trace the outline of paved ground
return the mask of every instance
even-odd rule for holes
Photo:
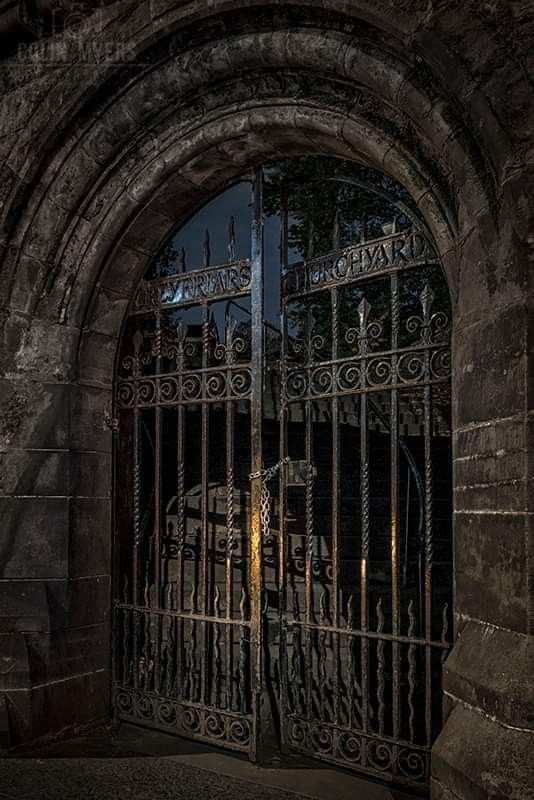
[[[113,758],[107,759],[93,758],[89,759],[7,759],[0,761],[0,798],[7,800],[106,800],[164,800],[168,798],[184,800],[255,800],[295,800],[300,796],[274,788],[267,788],[224,775],[178,763],[168,758]]]
[[[204,745],[149,731],[133,726],[122,726],[119,736],[113,736],[107,729],[100,729],[71,740],[54,743],[6,758],[0,758],[0,800],[168,800],[274,800],[300,800],[307,797],[316,800],[413,800],[410,796],[356,776],[322,767],[315,762],[301,762],[293,760],[276,768],[259,768],[247,760]]]

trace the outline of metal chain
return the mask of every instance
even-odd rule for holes
[[[290,462],[290,457],[286,457],[274,465],[250,474],[249,477],[251,480],[259,478],[262,480],[261,493],[260,519],[262,536],[264,539],[269,535],[270,525],[270,501],[271,497],[268,485],[269,481],[273,479],[279,471],[281,467]]]

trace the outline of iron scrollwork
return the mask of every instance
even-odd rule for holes
[[[332,252],[289,267],[283,258],[281,294],[281,329],[266,325],[261,346],[258,292],[252,293],[255,260],[237,260],[235,220],[228,225],[228,264],[209,266],[214,245],[207,231],[202,244],[203,269],[187,272],[182,251],[177,274],[143,281],[135,298],[117,392],[120,437],[127,439],[132,464],[126,499],[131,551],[115,612],[116,636],[121,640],[114,666],[115,708],[120,718],[249,753],[254,752],[257,717],[259,648],[275,662],[283,748],[393,781],[422,785],[428,782],[431,747],[437,731],[435,701],[441,666],[450,648],[450,598],[433,584],[443,523],[435,508],[445,506],[434,461],[450,436],[450,314],[438,279],[439,261],[427,234],[416,226],[398,231],[394,218],[386,235],[340,248],[342,220],[335,211]],[[268,591],[251,580],[251,518],[255,517],[260,541],[256,562],[276,585]],[[258,368],[271,370],[264,384],[263,432],[251,409],[262,390]],[[275,615],[280,637],[264,636]],[[270,454],[262,461],[262,445],[273,438]],[[250,307],[235,302],[236,297],[251,295]],[[247,452],[242,447],[243,430],[248,430]],[[172,451],[163,470],[165,446]]]
[[[306,455],[327,444],[308,420],[323,420],[332,439],[331,456],[320,490],[308,485],[302,497],[300,546],[293,543],[287,557],[287,606],[292,609],[285,621],[287,689],[281,700],[286,746],[293,750],[396,782],[422,785],[428,782],[431,746],[437,725],[432,700],[440,677],[438,663],[443,662],[450,647],[448,603],[432,594],[432,574],[435,554],[433,430],[446,430],[442,411],[450,400],[450,319],[436,268],[435,252],[423,233],[412,231],[393,234],[287,268],[283,287],[284,315],[293,324],[291,336],[287,322],[281,381],[288,419],[303,419]],[[403,512],[407,521],[402,565],[399,560],[401,488],[406,490]],[[343,459],[342,423],[348,445],[359,457],[359,465]],[[389,478],[388,501],[374,483],[379,470],[383,481]],[[360,524],[342,519],[350,504]],[[332,516],[327,522],[324,509],[330,491]],[[360,591],[347,590],[344,570]],[[328,555],[318,555],[323,542]],[[390,516],[390,531],[382,520]],[[358,559],[359,573],[350,564]]]
[[[203,269],[185,272],[185,251],[179,255],[179,274],[143,281],[134,300],[129,323],[133,326],[117,387],[117,406],[133,439],[133,545],[122,597],[115,604],[116,633],[120,643],[120,657],[116,662],[114,678],[115,710],[119,718],[248,753],[251,749],[254,724],[251,690],[251,620],[248,586],[247,533],[233,508],[237,490],[234,477],[233,430],[238,404],[246,409],[251,403],[252,371],[249,326],[227,317],[222,341],[213,312],[216,301],[249,295],[251,287],[251,265],[248,259],[237,260],[234,220],[229,225],[228,264],[210,267],[211,245],[208,231],[203,240]],[[218,494],[209,479],[207,434],[212,406],[225,409],[229,477],[221,517],[229,523],[226,531],[220,526]],[[188,424],[194,410],[200,422],[200,482],[192,486],[186,456]],[[208,574],[211,568],[224,571],[223,582],[211,585]],[[232,575],[239,575],[241,586],[237,600]],[[165,458],[164,448],[171,442],[173,458]]]

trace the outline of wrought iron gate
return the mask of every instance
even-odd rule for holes
[[[288,239],[291,221],[287,198],[280,203],[280,325],[265,324],[262,169],[254,176],[250,258],[236,259],[234,221],[229,227],[227,264],[211,268],[209,236],[204,243],[204,268],[186,272],[183,252],[172,275],[156,274],[141,283],[126,327],[117,397],[120,416],[118,463],[114,677],[114,700],[117,717],[240,750],[258,760],[276,736],[283,752],[299,752],[395,781],[424,784],[428,779],[430,749],[441,722],[440,667],[450,645],[450,327],[447,292],[438,260],[422,223],[400,200],[387,198],[395,213],[381,236],[340,245],[339,218],[334,223],[333,250],[290,265]]]

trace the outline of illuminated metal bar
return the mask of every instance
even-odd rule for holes
[[[288,562],[289,556],[288,533],[286,521],[287,509],[287,470],[283,466],[279,472],[279,518],[278,553],[279,557],[278,594],[280,634],[280,664],[289,664],[288,629],[286,622],[289,611],[288,594],[290,587],[288,577]],[[282,291],[280,297],[280,329],[281,333],[280,350],[280,395],[279,442],[279,461],[281,462],[288,456],[288,412],[286,384],[287,375],[288,339],[287,305]],[[288,716],[290,707],[289,696],[289,680],[288,669],[280,669],[280,706],[281,710],[280,729],[281,750],[287,753],[289,749],[288,724]],[[284,275],[288,266],[288,215],[286,187],[282,187],[281,200],[281,229],[280,252],[281,274]]]
[[[201,408],[201,524],[200,532],[201,540],[201,566],[200,593],[202,614],[206,617],[210,615],[211,610],[209,588],[209,479],[209,406],[203,401]],[[200,703],[207,705],[209,694],[209,682],[211,651],[209,644],[209,624],[205,620],[201,624],[202,636]],[[209,307],[206,302],[202,307],[202,369],[207,369],[209,362],[209,326],[210,322]]]
[[[154,410],[155,439],[154,460],[154,521],[153,534],[154,558],[154,581],[153,602],[149,603],[159,609],[162,604],[161,559],[161,455],[162,445],[161,440],[162,408],[158,405]],[[161,667],[160,653],[161,649],[161,618],[157,615],[154,623],[154,618],[151,613],[149,617],[151,631],[156,626],[154,646],[156,656],[154,660],[154,690],[158,693],[161,679],[160,671]],[[155,370],[157,375],[161,370],[161,352],[162,348],[161,315],[159,311],[155,315],[156,328],[154,345],[155,353]]]
[[[314,611],[313,565],[314,547],[314,510],[313,487],[313,468],[312,464],[313,454],[313,423],[311,402],[307,399],[304,404],[305,422],[305,457],[306,465],[305,488],[305,514],[304,518],[305,530],[305,619],[306,623],[305,634],[306,662],[306,712],[308,719],[312,719],[313,648],[313,633],[312,626],[315,620]],[[314,360],[313,337],[313,316],[308,306],[306,321],[306,357],[310,365]]]
[[[258,476],[251,479],[250,573],[251,655],[251,680],[253,727],[251,757],[254,761],[261,756],[268,723],[265,719],[266,709],[261,697],[265,690],[263,681],[262,626],[262,592],[263,588],[262,567],[262,539],[261,506],[262,482],[261,471],[263,467],[262,458],[264,334],[263,257],[263,180],[262,169],[255,171],[253,196],[254,210],[251,235],[251,343],[253,356],[251,406],[251,445],[252,451],[251,472]]]
[[[184,554],[186,539],[185,501],[185,434],[186,415],[184,406],[180,404],[177,408],[177,451],[176,455],[177,465],[176,516],[177,551],[176,579],[177,585],[177,609],[180,614],[184,614],[185,590]],[[184,624],[181,618],[177,619],[177,627],[176,684],[179,697],[184,697],[185,672],[184,653],[185,644],[184,633]],[[184,371],[185,345],[188,331],[182,320],[177,327],[177,369],[180,374]]]
[[[391,561],[391,627],[393,636],[398,637],[400,633],[399,559],[399,481],[400,477],[399,468],[399,412],[398,393],[396,388],[392,388],[390,406],[390,475]],[[393,640],[392,645],[392,711],[393,737],[396,741],[400,735],[400,654],[398,641]],[[391,302],[391,346],[393,351],[397,351],[399,347],[399,280],[397,274],[393,274],[390,280]],[[397,371],[397,355],[392,356],[392,367],[395,375]],[[394,760],[396,764],[398,754],[398,749],[394,750]]]
[[[140,434],[141,413],[136,404],[133,413],[133,526],[132,577],[132,600],[135,607],[139,602],[139,552],[141,536],[140,472],[141,468]],[[138,686],[139,677],[138,668],[138,644],[140,617],[133,609],[132,614],[133,638],[133,681],[134,687]],[[143,339],[142,333],[138,329],[133,336],[133,346],[134,350],[133,361],[133,371],[136,376],[141,370],[140,356]]]
[[[368,421],[367,395],[363,393],[360,398],[360,498],[361,532],[360,587],[360,625],[363,635],[361,641],[361,680],[362,702],[362,730],[366,733],[369,729],[369,688],[368,684],[369,656],[369,644],[367,635],[369,624],[368,601],[368,581],[370,546],[370,523],[369,460]],[[368,311],[366,301],[362,300],[359,307],[360,326],[359,331],[359,348],[362,359],[362,380],[365,384],[367,344],[366,328]],[[366,743],[362,739],[362,763],[367,763]]]
[[[331,421],[332,443],[331,518],[332,604],[332,624],[334,628],[339,628],[340,616],[339,608],[340,594],[340,571],[341,567],[340,554],[340,433],[339,402],[337,397],[332,397],[331,404]],[[340,638],[338,633],[333,633],[333,668],[334,722],[339,725],[340,709],[340,692],[339,677],[341,666]],[[332,337],[332,358],[335,362],[338,358],[339,334],[339,292],[337,288],[332,288],[330,292],[332,319],[331,323]],[[336,211],[337,225],[335,239],[339,237],[339,219]],[[333,368],[332,377],[332,382],[335,386],[336,372]]]
[[[234,405],[231,400],[227,400],[225,406],[225,437],[226,459],[226,542],[225,565],[225,615],[226,621],[232,620],[233,614],[233,554],[235,541],[234,472]],[[231,710],[233,705],[233,634],[232,625],[226,624],[225,651],[226,708]],[[226,317],[226,339],[225,360],[228,367],[227,374],[227,381],[231,380],[231,367],[235,360],[234,347],[234,341],[235,321],[230,319],[227,312]],[[233,226],[229,228],[231,233],[229,247],[235,249],[235,241],[232,236]]]

